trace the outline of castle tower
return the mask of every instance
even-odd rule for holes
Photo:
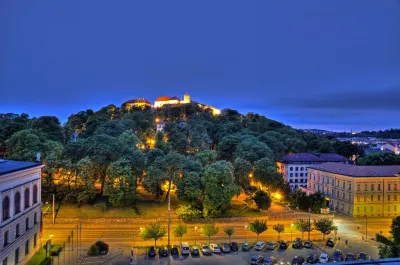
[[[187,92],[184,96],[184,98],[183,102],[186,103],[190,103],[191,101],[190,96]]]

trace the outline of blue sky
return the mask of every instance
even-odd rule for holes
[[[95,110],[110,103],[118,105],[129,98],[144,97],[151,101],[161,95],[181,96],[186,92],[191,94],[193,99],[221,108],[234,108],[243,113],[256,112],[298,128],[317,128],[337,130],[357,130],[399,127],[400,101],[400,0],[377,1],[373,0],[235,1],[132,1],[75,0],[65,1],[24,1],[2,0],[0,6],[0,112],[28,113],[32,116],[56,115],[64,122],[69,114],[90,108]]]

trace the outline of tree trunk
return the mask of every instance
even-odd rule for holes
[[[155,240],[155,249],[156,247],[156,238]]]
[[[280,239],[280,232],[278,232],[278,242]]]
[[[257,242],[259,239],[259,234],[257,234]]]
[[[169,182],[168,189],[166,195],[165,202],[167,202],[171,187],[171,181],[172,183],[171,179]]]
[[[228,238],[229,244],[231,241],[230,240],[231,236],[229,234]]]
[[[210,236],[208,236],[209,240],[209,245],[210,243]]]

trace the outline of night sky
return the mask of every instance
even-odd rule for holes
[[[90,108],[94,110],[112,103],[118,105],[131,98],[144,97],[152,102],[160,95],[182,96],[187,91],[195,100],[221,108],[234,108],[243,113],[256,112],[298,128],[315,128],[354,131],[368,129],[382,129],[400,126],[400,0],[369,0],[241,1],[228,0],[190,1],[105,0],[31,1],[0,0],[0,112],[28,113],[32,116],[55,115],[65,122],[69,114]]]

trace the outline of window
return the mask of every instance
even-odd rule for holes
[[[293,167],[290,167],[290,171],[294,170],[293,169]]]
[[[38,201],[38,189],[37,185],[34,185],[33,190],[33,204],[37,203]]]
[[[3,207],[2,216],[3,217],[2,220],[4,221],[10,218],[10,202],[9,197],[5,197],[3,200],[2,207]]]
[[[390,212],[390,207],[389,205],[387,211]]]
[[[9,230],[5,231],[3,236],[4,238],[4,247],[6,247],[9,243],[9,231],[7,231]]]
[[[290,173],[290,177],[293,177],[293,173]]]
[[[373,202],[373,195],[371,195],[370,198],[371,202]]]
[[[390,201],[390,195],[388,195],[388,201]]]
[[[15,214],[19,214],[17,213],[21,212],[21,196],[19,192],[17,192],[14,197],[14,210]]]
[[[367,202],[367,197],[368,196],[364,195],[364,202]]]
[[[397,195],[394,195],[394,201],[397,201]]]
[[[392,190],[391,189],[391,184],[388,184],[388,191]]]
[[[20,235],[20,224],[17,224],[16,227],[16,237],[17,239]]]
[[[370,206],[370,212],[373,213],[373,206]]]
[[[371,184],[371,191],[374,191],[374,184]]]
[[[360,191],[360,184],[357,184],[357,191]]]
[[[30,194],[29,189],[27,188],[25,189],[24,198],[24,203],[25,209],[29,208],[30,204],[30,198],[29,200]]]
[[[378,201],[380,201],[380,195],[378,195]]]
[[[295,167],[295,171],[298,171],[298,167]]]
[[[343,191],[342,198],[345,199],[345,193]]]
[[[289,182],[292,183],[293,181],[291,178]]]
[[[29,229],[29,217],[27,217],[25,223],[25,224],[26,229],[24,230],[28,231]]]
[[[397,206],[395,204],[394,208],[394,212],[397,212]]]
[[[313,184],[313,188],[315,191],[315,184]]]
[[[28,255],[29,253],[29,241],[28,239],[25,243],[25,255]]]
[[[351,190],[351,183],[349,183],[349,187],[348,190]]]
[[[360,211],[359,207],[357,207],[357,213],[361,212]]]
[[[337,191],[337,196],[335,197],[339,197],[339,191]]]
[[[360,196],[357,196],[357,202],[360,202]]]
[[[36,248],[37,244],[37,233],[35,233],[33,239],[34,248]]]
[[[2,261],[2,265],[7,265],[8,264],[8,260],[7,257]]]
[[[34,224],[37,224],[37,212],[35,212],[34,215]]]
[[[18,247],[15,251],[15,264],[18,264],[19,262],[19,249]]]
[[[382,190],[381,189],[381,184],[378,184],[378,191]]]
[[[301,167],[300,170],[303,171],[304,169],[304,167]]]
[[[396,192],[397,188],[397,184],[394,184],[394,189]]]
[[[303,173],[300,173],[300,177],[303,177]]]
[[[343,182],[342,188],[345,189],[345,182]]]
[[[367,186],[368,188],[367,184],[364,184],[364,191],[367,191]]]
[[[295,177],[298,177],[298,173],[295,173]]]

